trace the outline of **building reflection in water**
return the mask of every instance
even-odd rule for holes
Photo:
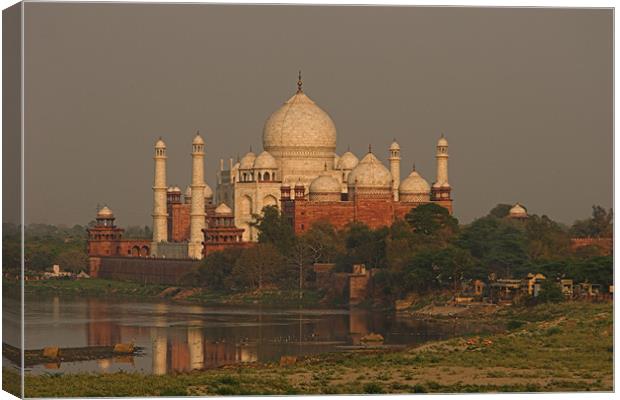
[[[321,314],[305,313],[301,310],[293,313],[263,313],[261,309],[254,313],[209,313],[200,307],[189,308],[191,319],[186,320],[166,304],[153,304],[149,315],[145,313],[139,316],[143,323],[138,323],[134,314],[127,313],[123,307],[112,307],[103,301],[94,299],[88,301],[87,341],[89,346],[111,346],[115,344],[132,342],[144,349],[144,354],[136,358],[151,358],[150,363],[138,362],[132,357],[118,357],[97,361],[101,370],[112,370],[111,366],[118,363],[133,366],[135,361],[142,368],[150,368],[152,373],[158,375],[219,367],[225,365],[263,361],[276,361],[283,355],[304,355],[332,349],[334,345],[359,344],[362,337],[371,332],[385,333],[386,324],[384,318],[375,319],[373,315],[365,310],[352,310],[347,314]]]

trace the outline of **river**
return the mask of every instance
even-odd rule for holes
[[[290,309],[218,307],[173,303],[162,301],[144,301],[96,298],[51,297],[27,298],[25,310],[25,349],[40,349],[47,346],[71,347],[104,346],[131,342],[144,349],[141,355],[115,357],[88,361],[41,364],[26,368],[27,372],[35,374],[45,373],[110,372],[120,371],[162,374],[217,367],[228,364],[275,361],[284,355],[298,356],[333,351],[349,350],[361,344],[361,338],[370,333],[380,333],[385,339],[384,344],[388,346],[408,345],[484,330],[479,324],[423,321],[389,312],[361,310]],[[3,323],[6,330],[18,332],[18,325],[6,315]],[[4,305],[18,307],[18,302]],[[5,341],[12,335],[5,335]]]

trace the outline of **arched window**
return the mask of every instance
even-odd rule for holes
[[[252,212],[252,199],[248,196],[246,195],[242,197],[241,202],[241,214],[246,216],[251,214]]]
[[[264,197],[263,202],[263,207],[270,206],[277,206],[277,200],[274,196],[270,195],[268,195]]]
[[[263,177],[263,178],[265,181],[269,181],[270,179],[270,174],[267,172],[266,171]]]

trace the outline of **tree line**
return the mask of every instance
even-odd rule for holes
[[[254,225],[258,232],[258,244],[247,249],[231,249],[211,254],[205,258],[196,276],[191,278],[204,286],[219,290],[254,290],[267,288],[288,289],[297,288],[313,278],[310,266],[316,263],[335,263],[336,271],[350,272],[353,264],[364,264],[368,267],[377,269],[375,282],[385,299],[399,298],[408,293],[458,288],[464,282],[474,279],[486,280],[491,275],[500,278],[520,278],[531,272],[539,272],[551,279],[566,277],[572,278],[577,282],[587,281],[607,286],[613,283],[613,259],[597,247],[588,245],[573,252],[570,247],[570,237],[611,237],[613,218],[612,211],[594,205],[592,216],[567,227],[543,215],[531,215],[523,221],[507,217],[511,205],[499,204],[486,215],[464,226],[443,207],[430,203],[412,209],[403,220],[397,220],[392,226],[373,229],[361,223],[351,223],[342,230],[337,230],[327,221],[317,222],[303,234],[295,235],[292,226],[276,207],[266,207],[261,215],[256,215]]]

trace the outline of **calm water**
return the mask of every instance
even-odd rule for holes
[[[135,371],[158,374],[212,368],[228,364],[271,361],[278,360],[283,355],[302,355],[333,351],[343,351],[360,344],[360,338],[371,332],[383,334],[386,345],[400,345],[417,343],[486,329],[476,324],[432,323],[384,312],[370,312],[362,310],[317,310],[245,308],[220,308],[158,302],[145,302],[92,298],[49,297],[45,298],[27,299],[25,321],[26,325],[25,349],[38,349],[48,346],[73,347],[100,346],[131,342],[145,349],[142,355],[119,357],[91,361],[38,365],[28,369],[31,373]],[[4,319],[5,329],[17,328],[15,322]]]

